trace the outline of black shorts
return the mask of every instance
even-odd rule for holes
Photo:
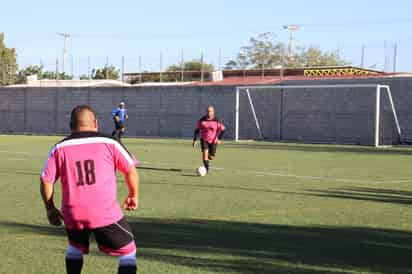
[[[124,125],[123,122],[119,121],[120,122],[115,121],[115,128],[116,130],[120,130],[126,127]]]
[[[215,143],[209,143],[201,139],[200,142],[201,146],[201,150],[203,153],[206,149],[207,150],[209,151],[209,155],[214,156],[216,155],[217,148],[217,144]]]
[[[69,242],[72,246],[79,248],[85,254],[87,254],[89,250],[89,243],[90,235],[92,232],[100,250],[112,256],[121,256],[129,254],[135,251],[136,247],[132,230],[130,226],[124,217],[120,220],[110,225],[104,227],[92,229],[74,230],[67,230]]]

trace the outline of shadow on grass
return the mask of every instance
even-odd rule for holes
[[[393,190],[376,188],[358,187],[349,187],[347,188],[340,188],[333,190],[306,190],[306,194],[313,196],[329,198],[346,199],[377,202],[390,203],[405,205],[412,205],[412,192],[410,191]]]
[[[208,220],[135,218],[129,217],[129,221],[133,228],[140,249],[139,256],[145,260],[220,272],[231,271],[239,273],[342,273],[346,271],[379,271],[387,273],[411,273],[412,261],[412,233],[408,231],[378,229],[359,227],[302,226],[276,225]],[[38,233],[48,235],[65,235],[64,230],[45,226],[6,222],[0,222],[0,226],[4,226],[13,229],[14,233]]]
[[[397,147],[390,148],[386,149],[378,149],[374,147],[360,146],[345,146],[317,144],[309,144],[275,143],[254,143],[246,144],[239,143],[241,144],[225,144],[226,147],[244,149],[255,149],[289,151],[296,151],[325,153],[350,153],[373,154],[382,155],[386,154],[401,155],[412,155],[412,150],[407,148]]]
[[[269,189],[259,188],[246,187],[230,186],[221,185],[205,184],[201,182],[199,184],[181,183],[174,183],[166,182],[168,183],[156,182],[151,182],[148,184],[153,185],[159,185],[174,186],[186,188],[212,189],[230,190],[239,191],[253,192],[270,193],[280,194],[303,195],[307,195],[304,193],[293,192],[283,191],[273,190]],[[181,176],[190,177],[200,177],[200,176],[189,174],[184,174]],[[204,178],[200,178],[201,181]]]
[[[183,170],[182,169],[170,168],[159,168],[151,167],[139,166],[138,169],[141,170],[157,171],[166,172],[183,172]]]

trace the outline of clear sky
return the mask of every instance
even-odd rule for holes
[[[181,49],[183,49],[185,59],[198,58],[204,52],[206,61],[219,65],[219,50],[224,62],[235,56],[241,46],[247,44],[249,37],[268,31],[276,33],[279,41],[288,42],[288,33],[281,27],[286,24],[302,24],[302,29],[296,33],[296,44],[303,46],[316,45],[325,50],[340,50],[342,56],[356,65],[360,64],[362,45],[365,45],[365,66],[382,69],[391,67],[393,59],[393,43],[398,42],[398,71],[412,71],[412,0],[347,0],[343,1],[303,0],[288,1],[260,0],[251,1],[231,0],[190,1],[186,0],[166,1],[153,0],[149,1],[129,0],[107,1],[84,0],[58,1],[54,0],[26,1],[1,1],[0,6],[0,31],[5,33],[7,46],[17,48],[20,66],[42,63],[49,68],[55,66],[56,58],[62,56],[63,48],[63,39],[55,34],[59,32],[68,32],[75,35],[69,42],[69,56],[73,56],[74,72],[78,74],[87,72],[87,56],[91,57],[92,67],[104,64],[108,55],[111,63],[119,65],[123,55],[126,59],[126,71],[138,71],[138,57],[142,56],[143,69],[159,70],[160,51],[162,54],[163,66],[178,62]]]

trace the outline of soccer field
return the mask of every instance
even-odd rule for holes
[[[394,148],[383,150],[351,146],[307,145],[249,142],[236,144],[228,141],[220,147],[210,175],[205,177],[195,177],[195,168],[201,164],[199,148],[193,149],[187,140],[170,140],[124,139],[125,144],[141,162],[140,210],[126,214],[134,229],[138,248],[138,273],[412,273],[412,148]],[[64,229],[48,226],[39,193],[39,173],[50,148],[61,137],[0,136],[0,171],[2,179],[0,185],[0,273],[64,273],[64,257],[67,244]],[[90,255],[85,258],[83,273],[116,273],[117,260],[100,254],[93,242]],[[126,184],[119,175],[119,201],[126,195]]]

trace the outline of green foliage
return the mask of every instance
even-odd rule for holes
[[[120,70],[115,67],[116,66],[111,65],[109,66],[105,66],[104,68],[98,69],[93,69],[92,71],[91,78],[96,80],[100,79],[104,79],[119,80],[120,78]]]
[[[16,72],[18,68],[17,62],[17,58],[15,49],[6,47],[4,41],[4,34],[0,32],[0,85],[9,85],[15,83],[16,79]]]
[[[213,72],[215,68],[214,67],[212,64],[207,63],[203,62],[200,60],[195,59],[195,60],[188,61],[183,64],[183,70],[188,71],[202,71],[202,65],[203,67],[203,71],[208,72]],[[174,64],[176,65],[172,65],[167,68],[166,71],[171,72],[177,72],[182,70],[182,65],[180,64]]]
[[[45,71],[43,74],[42,79],[50,79],[67,80],[72,80],[73,78],[73,76],[62,72],[57,74],[55,72],[51,71]]]
[[[231,69],[238,69],[251,68],[256,69],[269,68],[273,68],[277,66],[292,67],[303,67],[326,66],[339,66],[348,65],[349,63],[342,59],[337,52],[324,52],[318,47],[311,46],[308,48],[299,47],[294,51],[293,56],[287,56],[287,45],[281,42],[276,42],[276,37],[274,33],[267,32],[260,34],[256,37],[250,37],[248,46],[243,46],[237,55],[235,60],[231,60],[226,64],[226,68]]]
[[[80,75],[80,80],[89,80],[89,76],[85,74],[81,74],[83,75]]]
[[[70,75],[68,75],[64,73],[58,73],[51,71],[44,71],[44,67],[41,65],[33,65],[22,69],[18,72],[18,82],[21,83],[25,83],[27,79],[27,77],[33,75],[37,75],[37,79],[39,80],[48,79],[52,80],[56,79],[61,80],[71,80],[74,78]]]

